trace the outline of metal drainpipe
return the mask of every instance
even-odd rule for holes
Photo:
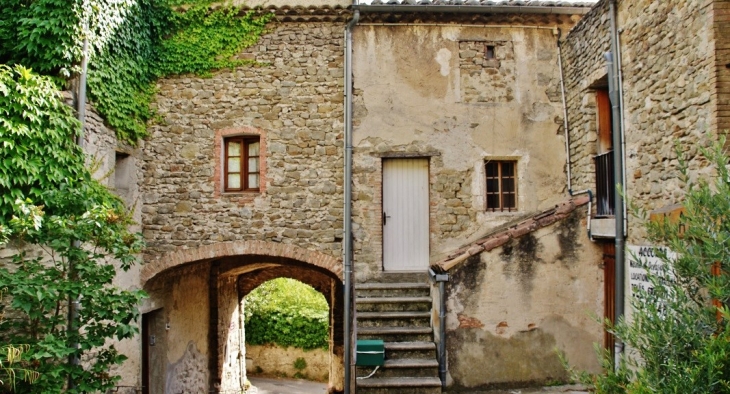
[[[347,23],[345,31],[345,125],[344,147],[345,153],[344,178],[344,254],[343,258],[344,262],[344,361],[345,365],[344,388],[345,394],[351,394],[352,345],[351,340],[351,298],[352,288],[351,284],[352,268],[352,226],[351,203],[352,163],[352,29],[358,22],[360,13],[355,9],[352,19]]]
[[[590,240],[594,241],[591,232],[591,223],[593,192],[589,189],[573,192],[572,187],[572,177],[570,149],[570,143],[568,115],[566,96],[566,91],[564,81],[564,75],[562,63],[562,48],[560,44],[560,29],[557,29],[558,63],[559,70],[561,91],[562,95],[564,136],[565,142],[566,159],[567,185],[568,192],[571,197],[576,195],[587,194],[589,195],[586,230]]]
[[[614,318],[616,323],[624,315],[625,289],[625,206],[622,195],[625,183],[624,166],[624,151],[622,127],[622,114],[620,70],[622,66],[618,62],[620,57],[612,54],[618,54],[619,48],[618,35],[616,23],[616,0],[609,0],[611,47],[612,53],[606,54],[607,65],[609,78],[609,92],[612,108],[612,129],[614,152],[614,172],[617,183],[614,193],[615,197],[615,262],[615,314]],[[615,345],[615,352],[614,369],[618,367],[625,346],[617,339]]]
[[[77,98],[77,107],[78,119],[81,123],[79,136],[78,134],[76,142],[82,149],[84,146],[85,110],[86,96],[86,84],[88,64],[88,39],[84,37],[82,52],[82,59]]]
[[[445,283],[449,281],[449,273],[436,274],[430,267],[429,269],[429,276],[431,281],[439,283],[439,338],[438,349],[439,377],[441,381],[442,389],[446,387],[446,375],[447,371],[446,364],[446,348],[445,335],[446,307]]]
[[[80,130],[76,140],[77,145],[83,150],[84,146],[85,111],[86,97],[86,84],[88,65],[88,38],[85,37],[83,41],[82,54],[81,71],[79,79],[77,98],[77,114],[80,125]],[[78,312],[80,308],[80,298],[73,299],[70,296],[68,302],[67,328],[68,332],[73,332],[78,330],[76,323],[78,319]],[[74,366],[79,365],[79,358],[74,355],[69,355],[68,360],[69,365]],[[68,388],[75,388],[75,384],[70,374],[68,380]],[[75,277],[73,262],[69,262],[69,273]],[[74,248],[81,248],[81,242],[76,240],[71,243]],[[70,345],[78,351],[80,344],[76,342]]]

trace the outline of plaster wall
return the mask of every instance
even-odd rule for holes
[[[165,379],[164,393],[192,393],[207,392],[209,388],[209,342],[208,338],[209,326],[209,281],[210,263],[200,263],[192,266],[180,268],[155,278],[146,288],[150,296],[144,309],[156,310],[162,307],[162,315],[167,329],[164,335],[156,338],[166,350],[164,376],[160,377],[149,377],[153,379]]]
[[[558,351],[577,369],[599,373],[600,367],[592,344],[602,342],[603,329],[593,316],[602,316],[603,302],[603,274],[601,256],[579,226],[585,219],[585,212],[576,210],[567,219],[509,242],[505,246],[474,256],[450,271],[451,279],[446,288],[447,304],[446,339],[450,393],[497,386],[523,387],[527,385],[568,380],[568,376],[558,357]]]
[[[528,213],[549,207],[566,198],[564,140],[561,132],[562,114],[558,66],[556,24],[523,28],[455,25],[421,25],[399,26],[367,24],[357,26],[354,32],[354,168],[353,205],[357,280],[361,281],[379,273],[382,265],[381,183],[383,158],[398,156],[430,157],[430,253],[432,262],[452,250],[496,227]],[[517,213],[486,212],[484,164],[488,160],[517,160],[518,187]],[[485,46],[495,47],[494,59],[485,59]]]

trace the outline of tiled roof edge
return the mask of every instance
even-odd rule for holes
[[[515,239],[553,224],[564,219],[578,207],[586,204],[590,201],[588,196],[580,196],[559,204],[552,208],[533,215],[526,219],[523,219],[515,224],[492,233],[458,249],[449,255],[444,259],[431,265],[431,268],[438,272],[445,272],[472,256],[483,252],[492,250],[505,244],[511,239]]]
[[[488,0],[405,0],[399,2],[395,0],[385,1],[373,0],[372,4],[365,4],[353,5],[353,8],[365,12],[430,12],[453,13],[522,13],[545,14],[564,14],[581,15],[590,11],[594,3],[569,3],[560,1],[556,2],[522,1],[496,2]]]

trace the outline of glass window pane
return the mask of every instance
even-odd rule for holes
[[[260,158],[257,157],[253,158],[249,158],[248,161],[248,172],[250,173],[259,171],[259,159]]]
[[[229,157],[228,160],[228,172],[241,172],[241,158],[239,157]]]
[[[502,184],[504,193],[505,192],[514,192],[514,178],[509,178],[507,179],[503,179]]]
[[[487,182],[487,192],[491,193],[495,193],[499,191],[499,183],[498,179],[488,179]]]
[[[515,195],[513,194],[507,194],[503,196],[504,208],[515,208]]]
[[[493,194],[487,196],[487,208],[499,208],[499,196],[495,194]]]
[[[228,156],[240,156],[241,154],[241,144],[240,142],[236,142],[230,141],[232,142],[228,142],[227,147],[228,145]]]
[[[514,163],[510,163],[506,162],[502,164],[502,173],[503,177],[510,177],[514,175]]]
[[[498,176],[498,167],[496,162],[490,162],[486,164],[486,172],[487,176],[492,177]]]
[[[228,188],[231,189],[241,189],[240,174],[236,173],[238,174],[228,174]]]
[[[259,156],[260,144],[257,140],[256,142],[252,142],[248,144],[248,155],[251,156]]]
[[[249,174],[248,177],[248,187],[251,188],[259,188],[259,174]]]

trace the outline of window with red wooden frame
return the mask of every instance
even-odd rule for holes
[[[224,139],[224,192],[251,191],[260,191],[260,138],[257,136],[238,136],[236,137],[229,137]]]
[[[486,210],[493,212],[501,212],[505,211],[510,212],[517,210],[517,174],[516,161],[489,161],[485,164],[486,182]]]

